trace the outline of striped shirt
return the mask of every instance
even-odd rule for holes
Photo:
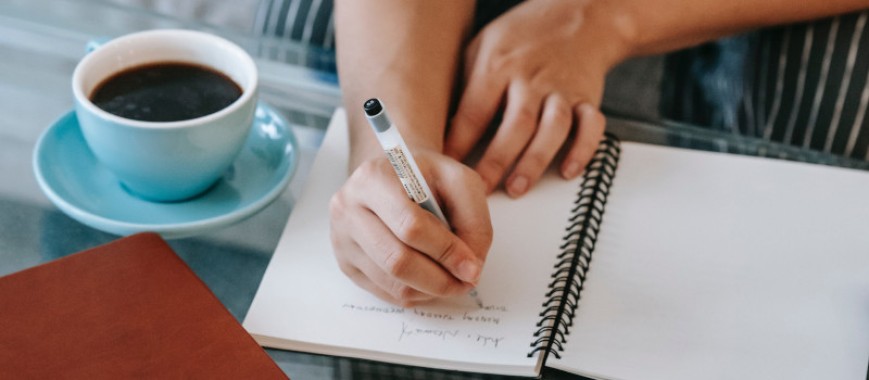
[[[866,116],[869,97],[869,29],[866,25],[869,11],[862,11],[832,18],[766,29],[718,41],[669,55],[666,60],[661,103],[662,117],[800,147],[862,160],[869,160],[869,120]]]
[[[259,35],[279,37],[296,41],[307,45],[334,50],[335,45],[334,38],[333,0],[261,0],[259,4],[254,22],[254,32]],[[489,22],[523,0],[477,0],[475,16],[475,30],[479,30]]]
[[[293,40],[305,44],[321,47],[325,49],[334,49],[334,39],[333,0],[261,0],[254,21],[254,31],[260,35],[273,36]]]

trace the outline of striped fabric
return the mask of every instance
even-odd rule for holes
[[[322,70],[335,72],[334,54],[335,44],[335,37],[333,13],[333,0],[260,0],[254,21],[253,30],[256,35],[292,40],[322,53],[317,55],[318,62],[298,62],[298,55],[265,47],[259,53],[267,58],[284,61],[296,64],[306,64]],[[502,13],[523,0],[478,0],[475,19],[475,29],[478,30]],[[303,57],[308,61],[312,57]]]
[[[334,49],[334,22],[332,13],[333,7],[333,0],[260,0],[254,23],[254,30],[257,34],[285,38],[326,49]],[[475,21],[476,30],[478,30],[509,8],[521,2],[523,0],[477,0],[477,5]]]
[[[254,21],[254,31],[261,35],[273,36],[292,40],[307,44],[321,47],[325,49],[334,49],[334,24],[332,12],[333,6],[332,0],[261,0]]]
[[[819,151],[869,161],[869,120],[866,116],[869,97],[869,31],[867,26],[868,10],[828,19],[768,29],[671,54],[667,59],[661,106],[662,116],[677,120]]]
[[[253,26],[253,34],[260,36],[257,56],[311,68],[326,74],[325,80],[337,82],[334,43],[334,24],[332,11],[333,5],[332,0],[259,0]]]

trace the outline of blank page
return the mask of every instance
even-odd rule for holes
[[[562,360],[550,356],[547,365],[596,377],[620,379],[772,379],[865,379],[869,352],[869,173],[807,164],[628,143],[622,143],[622,154],[578,311]]]

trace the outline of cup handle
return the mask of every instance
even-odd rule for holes
[[[99,37],[96,37],[88,41],[85,46],[85,53],[89,53],[99,48],[108,42],[113,38],[110,37],[103,36]]]

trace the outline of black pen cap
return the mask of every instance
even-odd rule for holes
[[[391,123],[380,101],[376,98],[371,98],[364,103],[364,109],[368,120],[371,126],[374,128],[375,132],[380,133],[384,132],[390,128]]]
[[[363,107],[365,111],[368,116],[374,116],[380,113],[383,108],[380,102],[377,98],[371,98],[364,103]]]

